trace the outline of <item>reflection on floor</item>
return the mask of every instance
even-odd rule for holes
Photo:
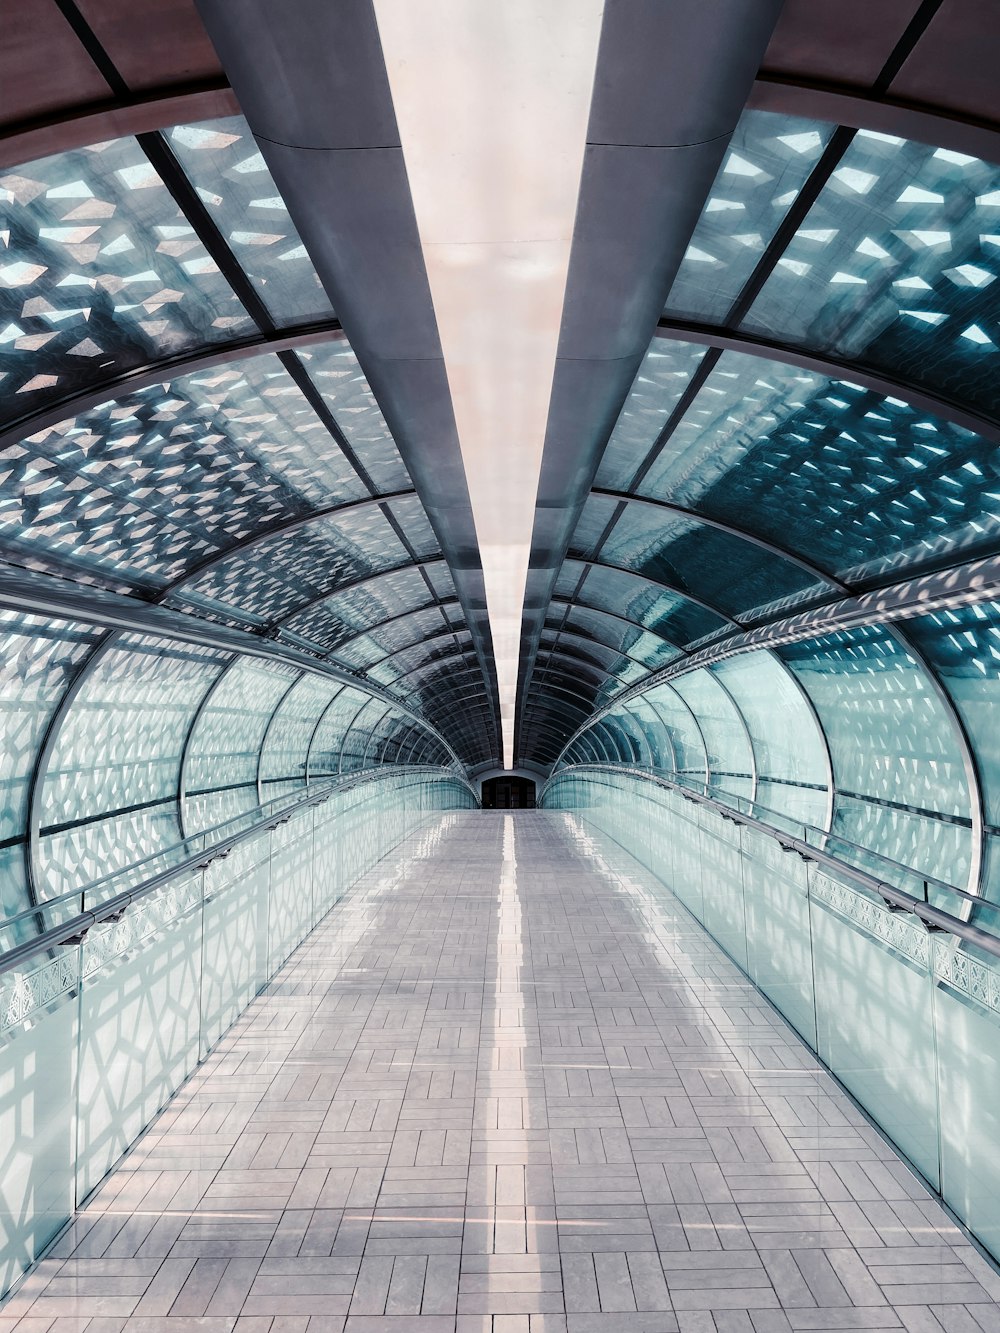
[[[997,1333],[1000,1279],[699,927],[615,846],[560,814],[451,813],[367,877],[306,943],[152,1128],[0,1316],[2,1333],[213,1333],[410,1333],[629,1333],[759,1333],[906,1328],[911,1333]]]

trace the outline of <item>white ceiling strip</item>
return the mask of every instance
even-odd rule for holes
[[[540,469],[579,189],[603,7],[599,0],[374,0],[380,33],[448,376],[480,549],[499,689],[505,767],[511,767],[522,613]]]

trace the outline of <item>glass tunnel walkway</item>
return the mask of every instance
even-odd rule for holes
[[[197,1329],[328,1333],[386,1329],[457,1333],[704,1332],[848,1329],[989,1330],[997,1328],[1000,1276],[684,903],[725,894],[724,864],[708,864],[701,884],[681,825],[675,833],[677,896],[597,827],[608,811],[564,812],[550,790],[544,812],[451,811],[396,822],[397,848],[362,875],[285,963],[65,1230],[0,1312],[4,1332]],[[116,1081],[112,1067],[82,1101],[77,1143],[98,1178],[124,1127],[101,1122],[99,1106]],[[170,1038],[161,1008],[159,1035],[131,1031],[148,1076]],[[899,1079],[919,1078],[927,1034],[896,1051]],[[148,1089],[136,1081],[119,1089],[122,1121]],[[148,972],[123,984],[126,995],[153,981]],[[847,977],[850,948],[832,951]],[[244,864],[242,894],[254,873]]]

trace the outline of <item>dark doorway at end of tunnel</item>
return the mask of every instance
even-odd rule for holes
[[[487,809],[534,809],[536,804],[536,783],[530,779],[511,776],[500,776],[484,781],[482,785],[482,808]]]

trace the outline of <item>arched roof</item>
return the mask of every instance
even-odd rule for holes
[[[1000,29],[987,6],[963,0],[792,0],[729,5],[730,22],[707,26],[702,6],[606,3],[527,576],[511,763],[545,773],[589,734],[602,754],[641,746],[659,708],[689,692],[709,772],[716,752],[700,708],[716,709],[742,655],[805,702],[834,761],[802,782],[837,790],[866,837],[873,808],[969,827],[971,880],[987,879],[996,763],[984,726],[984,682],[995,682],[1000,420]],[[393,754],[419,751],[403,734],[423,727],[436,754],[473,772],[502,764],[504,719],[484,567],[373,5],[332,7],[301,0],[283,10],[281,43],[263,41],[274,15],[264,1],[32,0],[13,9],[0,49],[0,601],[8,628],[9,790],[20,792],[4,845],[13,857],[42,831],[125,807],[109,787],[88,811],[46,813],[54,757],[68,774],[74,702],[122,707],[131,690],[184,694],[191,727],[239,674],[289,682],[340,717],[331,691],[353,691],[376,731],[387,708],[400,722]],[[830,681],[844,677],[844,715],[877,692],[896,729],[899,766],[924,756],[910,790],[886,794],[880,775],[893,741],[865,775],[847,776]],[[732,736],[758,734],[732,770],[781,785],[760,755],[763,731],[733,692]],[[898,710],[903,681],[914,703],[931,699],[941,741],[933,756]],[[158,791],[185,791],[184,737]],[[275,742],[267,722],[256,737],[258,782]]]

